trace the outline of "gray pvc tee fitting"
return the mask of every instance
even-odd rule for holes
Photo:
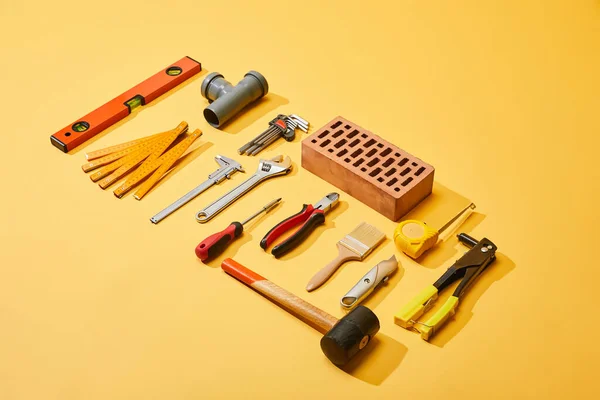
[[[202,83],[201,90],[203,96],[211,103],[203,112],[206,120],[210,125],[216,128],[220,126],[237,114],[246,106],[252,102],[257,100],[268,93],[268,84],[263,75],[255,71],[249,71],[238,84],[234,86],[224,78],[222,74],[215,72],[208,74]]]

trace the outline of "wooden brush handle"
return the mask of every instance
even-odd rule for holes
[[[285,309],[324,334],[328,332],[338,321],[338,319],[271,282],[265,278],[233,260],[229,258],[223,261],[221,265],[222,269],[231,276],[244,283]]]
[[[337,246],[339,255],[327,265],[316,273],[311,279],[306,286],[306,290],[310,292],[316,289],[325,283],[334,273],[341,265],[348,261],[355,260],[361,260],[361,257],[356,253],[350,250],[344,246],[338,243]]]

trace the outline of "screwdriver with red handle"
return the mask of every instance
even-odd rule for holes
[[[241,222],[234,221],[225,229],[206,238],[196,247],[195,252],[198,258],[204,261],[211,259],[222,253],[231,242],[242,234],[244,225],[263,213],[267,213],[280,203],[281,197],[272,201],[255,213],[243,221]]]

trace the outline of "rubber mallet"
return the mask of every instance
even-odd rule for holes
[[[377,316],[367,307],[359,306],[342,318],[338,319],[296,296],[233,260],[228,258],[223,261],[221,265],[222,269],[231,276],[247,285],[324,334],[320,342],[322,351],[331,362],[339,366],[346,364],[350,359],[366,346],[379,330],[380,326]]]

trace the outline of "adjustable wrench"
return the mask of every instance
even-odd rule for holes
[[[215,160],[220,166],[217,170],[209,175],[207,180],[200,185],[189,192],[166,208],[151,218],[150,221],[156,224],[174,212],[212,186],[230,178],[235,172],[239,171],[244,172],[241,164],[234,160],[220,155],[216,155]]]
[[[291,159],[287,156],[280,155],[268,160],[260,160],[259,166],[257,172],[240,185],[229,192],[200,211],[196,215],[196,220],[201,223],[205,223],[263,181],[271,178],[289,173],[292,169]]]

